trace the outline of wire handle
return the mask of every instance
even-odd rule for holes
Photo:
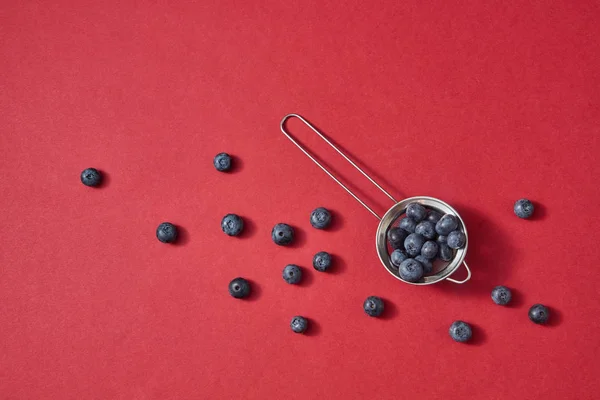
[[[319,167],[331,178],[373,215],[379,220],[382,218],[375,212],[362,200],[347,187],[327,169],[320,163],[301,145],[291,136],[284,126],[286,121],[291,118],[297,118],[301,121],[313,131],[331,147],[335,150],[347,161],[381,191],[395,203],[397,203],[397,200],[385,190],[366,173],[320,132],[310,123],[300,115],[291,113],[287,115],[281,120],[280,127],[283,134]]]
[[[471,277],[471,271],[466,262],[464,261],[463,260],[463,264],[465,268],[467,271],[467,276],[464,280],[458,281],[454,279],[450,278],[446,278],[446,280],[457,284],[462,284],[467,282]]]

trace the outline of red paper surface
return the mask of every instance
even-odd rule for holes
[[[595,399],[600,387],[594,371],[599,371],[598,226],[600,131],[600,9],[596,1],[513,2],[497,1],[346,1],[109,2],[6,2],[0,6],[0,209],[2,213],[0,263],[0,399]],[[468,260],[474,276],[462,287],[448,282],[417,288],[393,279],[379,263],[374,246],[377,220],[318,169],[279,132],[279,120],[290,111],[304,114],[378,178],[398,199],[427,194],[451,203],[465,220],[469,234]],[[382,214],[392,204],[295,120],[289,128],[346,179]],[[270,240],[271,227],[279,221],[296,226],[299,238],[293,248],[276,247]],[[239,213],[248,223],[244,238],[229,238],[220,231],[220,218],[227,213]],[[166,220],[183,226],[183,242],[164,246],[155,239],[155,227]],[[335,225],[331,231],[316,231],[309,226],[309,212],[320,205],[334,210]],[[253,281],[255,294],[247,302],[231,298],[226,291],[229,280],[240,275]],[[475,326],[472,345],[451,342],[447,327],[458,318]],[[81,185],[78,174],[87,166],[105,170],[108,184],[97,190]],[[388,311],[383,319],[367,318],[361,307],[368,295],[385,297]],[[540,302],[553,308],[550,326],[536,326],[527,319],[528,306]],[[323,249],[335,255],[337,264],[331,273],[318,273],[311,268],[312,255]],[[490,290],[501,283],[515,289],[515,302],[510,308],[493,305]],[[511,214],[514,201],[523,196],[536,202],[535,219],[526,222]],[[280,273],[287,262],[303,266],[307,277],[301,286],[286,285]],[[216,172],[212,157],[223,150],[236,156],[237,168],[231,175]],[[292,334],[288,321],[297,314],[310,318],[313,327],[306,336]]]

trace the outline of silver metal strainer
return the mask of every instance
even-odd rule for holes
[[[386,270],[395,277],[403,282],[414,285],[427,285],[446,280],[459,284],[467,282],[471,276],[471,272],[466,262],[464,261],[468,245],[468,235],[464,222],[455,209],[443,201],[436,198],[424,196],[411,197],[398,202],[385,190],[311,124],[304,118],[297,114],[288,114],[281,120],[280,127],[282,133],[331,178],[380,221],[376,235],[376,247],[379,258]],[[436,210],[441,213],[454,215],[459,220],[459,227],[465,234],[466,242],[464,247],[455,251],[452,259],[446,263],[435,261],[433,273],[425,277],[420,281],[415,283],[406,281],[399,276],[398,269],[391,264],[390,257],[390,251],[387,240],[387,231],[397,225],[404,214],[408,205],[413,202],[417,202],[428,208]],[[285,122],[291,118],[297,118],[313,131],[373,184],[383,193],[395,203],[382,218],[319,162],[301,145],[293,138],[285,128]],[[461,281],[449,278],[463,263],[467,272],[467,277]]]

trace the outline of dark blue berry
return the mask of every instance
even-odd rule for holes
[[[439,243],[443,243],[447,244],[447,236],[445,235],[439,235],[437,238],[437,242]]]
[[[423,276],[424,272],[423,267],[421,263],[414,259],[408,259],[404,260],[400,265],[399,270],[399,274],[402,279],[409,282],[418,282]]]
[[[404,241],[408,235],[408,232],[400,228],[396,227],[390,229],[387,234],[388,240],[393,249],[401,249],[404,245]]]
[[[102,181],[102,177],[101,172],[94,168],[87,168],[82,172],[80,177],[81,181],[84,185],[92,187],[96,187],[100,185]]]
[[[239,277],[232,280],[229,284],[229,294],[235,298],[243,298],[247,297],[250,293],[251,289],[250,288],[250,283],[244,278]]]
[[[289,264],[284,268],[283,273],[283,278],[287,283],[292,284],[296,284],[300,282],[302,278],[302,271],[297,265]]]
[[[221,225],[222,231],[226,234],[230,236],[238,236],[242,232],[244,225],[242,218],[235,214],[227,214],[222,220]]]
[[[415,257],[415,260],[422,264],[424,276],[432,272],[433,268],[433,266],[431,260],[427,258],[422,255],[418,255],[420,256]]]
[[[178,231],[176,226],[171,223],[167,222],[162,222],[158,227],[156,231],[156,236],[160,242],[167,243],[172,243],[176,241],[178,235]]]
[[[275,225],[272,231],[272,239],[275,244],[279,245],[284,246],[288,245],[292,243],[294,238],[294,232],[292,227],[284,223],[280,223]]]
[[[494,302],[499,305],[506,305],[510,302],[512,298],[512,295],[511,290],[504,286],[498,286],[493,289],[491,293],[491,297]]]
[[[412,203],[407,206],[406,213],[406,215],[411,218],[416,222],[419,222],[423,220],[427,215],[427,210],[425,207],[418,203]]]
[[[456,217],[450,214],[446,214],[437,222],[435,227],[436,231],[439,235],[447,235],[451,232],[457,229],[458,225],[458,221]]]
[[[424,237],[416,233],[411,233],[413,234],[408,235],[405,240],[404,245],[406,252],[409,256],[414,257],[420,254],[421,250],[425,241]]]
[[[539,304],[534,304],[530,309],[528,315],[531,321],[537,324],[545,324],[548,320],[550,316],[549,310],[546,306]]]
[[[330,224],[331,220],[331,214],[326,208],[320,207],[311,212],[310,222],[313,227],[317,229],[323,229],[327,228]]]
[[[390,258],[391,264],[397,268],[398,268],[402,262],[408,258],[407,254],[403,251],[400,249],[396,249],[391,253]]]
[[[324,251],[323,251],[316,253],[313,259],[313,266],[317,271],[324,272],[328,270],[331,266],[332,262],[332,258],[330,254]]]
[[[426,219],[427,220],[433,223],[434,225],[441,219],[442,215],[442,214],[435,210],[431,210],[431,208],[428,212]]]
[[[405,217],[400,220],[399,225],[400,228],[410,233],[414,233],[417,223],[409,217]]]
[[[445,243],[438,243],[438,258],[444,261],[450,261],[453,257],[453,250]]]
[[[457,342],[466,342],[470,340],[472,336],[472,330],[470,325],[462,321],[454,321],[450,327],[449,333],[453,340]]]
[[[415,229],[415,233],[419,234],[423,236],[427,239],[434,239],[437,235],[436,231],[435,230],[435,224],[429,221],[424,220],[419,223],[418,223]]]
[[[305,318],[301,316],[294,316],[290,322],[290,326],[293,332],[298,333],[303,333],[307,330],[308,326],[308,320]]]
[[[378,297],[374,296],[369,296],[363,304],[363,308],[366,314],[372,317],[378,317],[383,313],[384,309],[384,303],[382,299]]]
[[[436,258],[437,255],[439,250],[439,246],[437,242],[430,240],[423,244],[423,246],[421,249],[421,255],[427,258],[428,259],[432,259]]]
[[[534,206],[530,200],[526,199],[520,199],[515,203],[514,208],[514,212],[519,218],[523,218],[525,219],[531,217],[534,211]]]
[[[454,249],[458,249],[464,247],[466,243],[466,235],[462,232],[458,230],[457,230],[450,232],[447,237],[447,243],[450,248]]]
[[[229,171],[231,167],[232,162],[231,161],[231,157],[226,153],[220,153],[215,156],[213,161],[214,165],[214,166],[217,170],[222,172]]]

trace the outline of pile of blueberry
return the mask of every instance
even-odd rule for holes
[[[443,261],[450,261],[454,255],[454,250],[462,248],[466,245],[466,235],[461,231],[458,219],[450,214],[443,215],[434,209],[428,209],[416,202],[408,205],[405,217],[400,220],[399,226],[389,229],[387,233],[388,242],[393,250],[390,256],[390,260],[402,279],[409,282],[417,282],[432,271],[433,260],[437,258]],[[289,224],[279,223],[273,227],[271,234],[272,241],[278,246],[288,246],[294,242],[294,230]],[[244,220],[237,214],[226,214],[221,221],[221,229],[227,236],[240,236],[244,229]],[[450,325],[449,334],[456,342],[468,342],[472,336],[472,327],[464,321],[455,321]],[[230,281],[228,289],[231,296],[238,299],[247,298],[251,293],[251,283],[240,276]],[[170,222],[163,222],[157,227],[156,236],[161,243],[176,243],[178,236],[178,227]],[[381,317],[385,309],[384,300],[376,296],[369,296],[363,303],[363,311],[370,317]],[[311,225],[317,229],[326,229],[331,224],[331,214],[326,208],[320,207],[312,211],[310,218]],[[528,316],[531,321],[537,324],[546,324],[550,317],[550,310],[542,304],[535,304],[529,309]],[[97,187],[102,184],[102,172],[93,168],[87,168],[80,175],[81,182],[86,186]],[[332,256],[323,250],[313,255],[313,268],[320,272],[327,272],[332,264]],[[496,286],[490,294],[494,303],[505,306],[511,302],[512,296],[511,290],[504,286]],[[299,284],[302,279],[302,269],[297,265],[289,264],[283,269],[282,278],[289,284]],[[521,218],[528,218],[532,216],[534,208],[532,203],[526,199],[519,199],[514,206],[514,213]],[[232,158],[226,153],[219,153],[214,159],[213,164],[218,171],[227,172],[232,168]],[[302,316],[294,316],[290,323],[291,330],[296,333],[304,333],[308,329],[309,323],[308,319]]]
[[[433,269],[433,260],[438,258],[444,261],[450,261],[454,255],[454,250],[462,248],[466,245],[466,236],[460,228],[459,220],[453,215],[449,214],[443,215],[436,210],[427,208],[415,202],[408,205],[405,217],[400,220],[399,225],[388,230],[387,235],[389,245],[393,250],[390,256],[391,264],[396,268],[400,277],[407,282],[418,282],[425,276],[431,273]]]

